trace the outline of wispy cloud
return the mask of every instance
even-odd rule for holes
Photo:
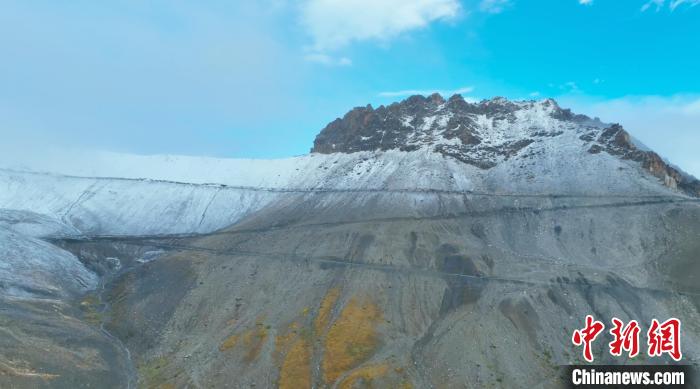
[[[481,11],[495,14],[503,12],[511,3],[510,0],[482,0],[479,7],[480,7]]]
[[[379,93],[379,97],[403,97],[415,95],[430,95],[434,93],[438,93],[444,96],[451,96],[455,94],[463,94],[470,93],[475,89],[472,87],[463,87],[458,89],[450,90],[410,90],[388,91]]]
[[[564,93],[578,93],[582,92],[578,85],[579,84],[574,81],[568,81],[561,84],[549,84],[548,87],[558,89]]]
[[[307,62],[311,62],[328,66],[351,66],[352,62],[349,58],[345,57],[338,57],[338,58],[322,53],[310,53],[304,56],[304,58]]]
[[[700,0],[673,0],[669,2],[669,7],[673,10],[679,6],[686,4],[692,7],[697,5],[700,4]]]
[[[700,4],[700,0],[647,0],[641,7],[641,11],[644,12],[652,8],[657,12],[663,9],[667,6],[672,11],[676,10],[679,6],[686,5],[692,7],[696,6]],[[579,4],[586,5],[593,5],[594,0],[578,0]]]
[[[427,27],[430,23],[440,20],[447,20],[457,16],[461,8],[458,0],[307,0],[302,3],[301,11],[302,23],[312,38],[315,51],[321,52],[342,47],[354,41],[373,40],[387,40],[407,31]]]
[[[659,11],[667,5],[670,9],[672,11],[680,6],[685,5],[692,7],[696,6],[700,4],[700,0],[650,0],[641,7],[641,11],[643,12],[655,6],[657,12]]]

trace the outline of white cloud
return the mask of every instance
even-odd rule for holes
[[[463,87],[453,90],[411,90],[389,91],[379,93],[379,97],[402,97],[416,95],[430,95],[434,93],[438,93],[443,96],[451,96],[455,94],[461,94],[470,93],[475,89],[472,87]]]
[[[315,51],[323,51],[339,48],[353,41],[372,40],[385,40],[396,36],[406,31],[425,27],[434,21],[450,19],[456,17],[461,7],[458,0],[306,0],[302,5],[301,11],[302,23],[313,39]]]
[[[659,11],[667,4],[671,11],[684,4],[692,7],[696,6],[700,4],[700,0],[650,0],[641,7],[641,11],[643,12],[649,9],[653,6],[655,6],[657,12]]]
[[[641,11],[643,12],[649,9],[652,5],[656,5],[656,10],[659,11],[663,6],[665,2],[665,0],[650,0],[641,7]]]
[[[304,56],[304,58],[307,62],[311,62],[320,64],[328,66],[348,66],[352,65],[352,61],[346,57],[341,57],[337,58],[323,53],[310,53]]]
[[[670,1],[669,7],[673,10],[677,7],[681,5],[686,4],[692,7],[697,5],[700,4],[700,0],[672,0],[674,1]]]
[[[547,87],[559,89],[561,91],[563,91],[559,93],[569,93],[576,94],[584,92],[579,88],[578,83],[577,83],[573,81],[567,81],[567,82],[560,84],[549,83]]]
[[[695,101],[690,102],[685,104],[681,106],[681,112],[686,115],[696,115],[700,118],[700,98]],[[698,130],[700,130],[700,123],[698,126]]]
[[[490,13],[494,13],[494,14],[503,12],[510,4],[510,0],[482,0],[480,4],[480,9],[485,12]]]
[[[561,105],[565,107],[571,107],[575,112],[598,117],[605,122],[619,122],[635,137],[662,156],[667,158],[682,169],[696,176],[700,177],[700,131],[700,96],[696,95],[687,96],[683,95],[667,97],[655,96],[634,96],[608,100],[602,100],[580,96],[568,95],[558,99]]]
[[[691,7],[695,6],[700,5],[700,0],[647,0],[641,7],[641,11],[644,12],[648,10],[653,7],[657,13],[667,5],[670,10],[673,11],[677,8],[682,5],[687,5]],[[578,0],[579,4],[586,5],[592,5],[594,2],[594,0]]]

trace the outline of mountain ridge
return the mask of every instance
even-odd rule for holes
[[[6,330],[19,336],[0,337],[0,386],[37,387],[37,376],[18,376],[16,367],[30,366],[50,375],[54,387],[74,388],[77,381],[95,387],[189,387],[346,387],[372,371],[373,386],[456,387],[466,382],[496,382],[505,387],[534,386],[557,387],[557,381],[541,384],[563,365],[581,363],[577,353],[572,353],[570,334],[590,312],[606,322],[613,316],[647,322],[653,317],[678,317],[685,323],[698,323],[697,259],[700,200],[688,196],[677,178],[621,128],[560,109],[552,99],[524,104],[496,98],[475,109],[454,98],[452,104],[465,111],[441,120],[433,113],[450,102],[435,96],[411,99],[405,111],[417,116],[388,138],[371,138],[382,122],[374,109],[354,114],[355,131],[345,128],[348,151],[321,152],[333,137],[321,138],[320,149],[305,156],[276,160],[234,160],[169,156],[150,157],[108,154],[64,172],[73,176],[0,170],[0,258],[11,258],[0,264],[0,310],[13,317]],[[684,334],[684,355],[697,362],[700,339],[692,329]],[[303,377],[304,384],[288,385],[289,377]],[[603,353],[600,363],[617,363]]]
[[[375,109],[370,105],[355,108],[330,123],[317,135],[311,152],[324,154],[390,150],[415,151],[423,148],[477,167],[484,170],[493,168],[506,159],[531,157],[526,152],[531,144],[561,137],[567,132],[574,132],[590,154],[607,153],[626,160],[632,160],[641,164],[642,168],[661,180],[665,186],[682,191],[693,196],[700,196],[700,181],[674,167],[653,151],[638,147],[628,132],[620,124],[608,124],[560,107],[554,99],[514,101],[499,97],[475,103],[466,102],[461,95],[455,94],[447,100],[437,93],[427,97],[416,95],[388,106],[383,105]]]

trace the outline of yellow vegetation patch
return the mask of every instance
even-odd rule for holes
[[[349,374],[338,386],[339,389],[351,389],[355,387],[355,384],[364,384],[360,387],[371,387],[372,381],[387,374],[389,370],[389,365],[385,363],[383,364],[371,365],[363,367]]]
[[[243,360],[246,362],[251,362],[257,358],[264,345],[268,335],[268,326],[265,326],[262,321],[258,321],[253,329],[250,329],[238,334],[234,334],[225,339],[219,347],[219,350],[223,352],[233,348],[241,342],[243,343],[247,350]]]
[[[323,299],[320,306],[318,314],[314,322],[314,326],[316,333],[320,335],[324,329],[325,329],[329,322],[332,310],[337,300],[340,295],[340,288],[333,288],[328,291],[326,295]]]
[[[360,301],[356,298],[352,298],[347,304],[336,321],[331,325],[325,339],[324,357],[322,363],[324,378],[327,383],[331,383],[337,380],[339,376],[363,362],[373,354],[379,341],[376,327],[382,318],[382,313],[379,307],[369,300]]]
[[[231,349],[242,342],[247,350],[243,360],[248,363],[253,361],[257,358],[267,339],[270,326],[266,326],[260,317],[256,322],[255,327],[238,334],[234,334],[225,339],[219,347],[219,350],[223,352]]]
[[[171,364],[170,357],[161,356],[144,362],[138,365],[139,388],[140,387],[152,389],[169,389],[177,387],[179,386],[172,382],[181,379],[183,379],[185,383],[188,380],[179,368],[174,368]]]
[[[83,313],[83,317],[86,322],[94,326],[99,326],[103,320],[101,312],[98,310],[99,306],[99,302],[98,298],[94,295],[87,295],[80,303],[80,308]]]
[[[292,342],[298,335],[298,331],[297,330],[299,327],[298,323],[294,322],[289,325],[289,326],[286,332],[277,335],[275,339],[275,352],[277,356],[284,353]]]
[[[261,350],[264,345],[268,335],[268,332],[265,326],[261,323],[257,323],[255,329],[249,330],[245,332],[242,336],[243,341],[245,344],[248,350],[243,360],[248,363],[254,361],[258,357]]]
[[[225,339],[219,347],[219,350],[222,352],[226,351],[234,347],[237,343],[240,337],[240,335],[236,334],[234,334]]]
[[[311,351],[309,343],[306,339],[299,337],[294,343],[285,358],[280,372],[279,385],[279,389],[299,389],[311,387],[311,368],[310,364],[311,356]]]

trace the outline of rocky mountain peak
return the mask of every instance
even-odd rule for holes
[[[599,127],[603,124],[582,115],[576,115],[565,109],[561,109],[555,101],[550,99],[539,101],[511,101],[502,97],[498,97],[476,103],[467,101],[457,93],[447,100],[437,93],[429,96],[414,95],[400,102],[376,108],[370,106],[354,108],[343,117],[335,120],[326,126],[316,138],[312,152],[325,154],[338,152],[347,153],[362,151],[394,150],[411,151],[426,148],[485,169],[492,167],[501,159],[511,157],[538,138],[556,136],[566,130],[571,130],[584,125]]]
[[[311,152],[322,154],[396,150],[407,152],[422,150],[439,154],[486,171],[506,162],[521,168],[553,158],[595,158],[596,154],[605,153],[621,159],[638,162],[647,173],[657,177],[668,187],[681,190],[696,196],[700,194],[700,183],[671,166],[655,153],[637,146],[630,135],[618,124],[606,124],[563,108],[553,99],[522,101],[513,101],[500,97],[474,102],[467,101],[461,95],[454,95],[447,99],[436,93],[429,96],[414,95],[400,102],[374,108],[370,105],[355,108],[327,125],[316,138]],[[572,150],[564,154],[552,150]]]

